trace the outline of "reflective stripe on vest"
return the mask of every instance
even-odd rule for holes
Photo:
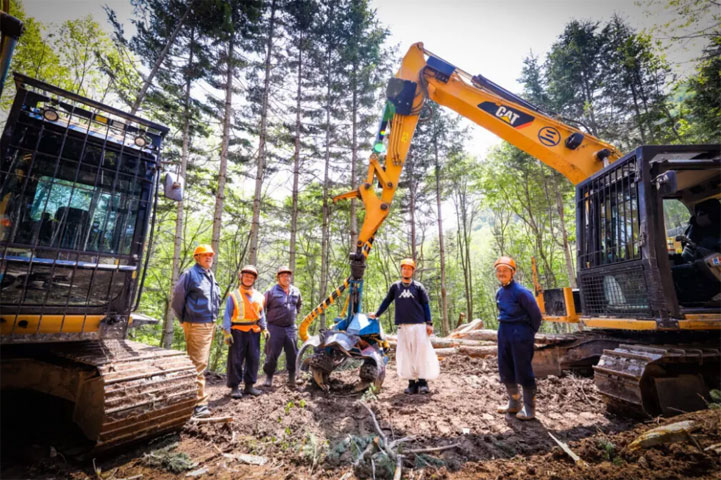
[[[249,321],[244,319],[245,316],[244,305],[240,290],[236,290],[230,293],[235,307],[231,321],[231,325],[250,326],[258,325],[260,320],[251,320]],[[259,302],[257,298],[250,298],[251,302],[258,306]],[[262,307],[257,310],[262,310]],[[260,316],[260,311],[258,313]],[[256,295],[252,296],[256,297]]]

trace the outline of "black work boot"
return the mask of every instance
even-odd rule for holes
[[[430,393],[430,392],[427,381],[424,379],[419,379],[417,384],[418,386],[418,393],[421,394],[426,394]]]
[[[296,377],[295,372],[289,372],[288,376],[288,380],[287,383],[288,387],[292,388],[296,386]]]
[[[230,396],[231,398],[236,399],[241,399],[243,395],[239,388],[238,387],[234,387],[231,389]]]
[[[265,379],[263,385],[263,387],[271,388],[273,385],[273,376],[271,375],[266,374]]]
[[[498,413],[502,413],[515,414],[521,410],[520,395],[518,385],[514,384],[505,384],[505,385],[509,398],[507,406],[498,408]]]
[[[405,394],[417,394],[418,392],[419,386],[417,381],[415,380],[409,380],[409,382],[408,386],[404,391]]]
[[[524,420],[530,420],[535,419],[535,407],[536,387],[527,387],[523,386],[523,409],[515,415],[517,419]]]
[[[248,394],[254,396],[258,396],[262,394],[263,392],[257,389],[252,385],[254,384],[245,384],[245,387],[243,392],[244,394]]]

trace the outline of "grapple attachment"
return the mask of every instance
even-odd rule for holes
[[[371,319],[362,314],[357,314],[349,321],[339,319],[333,329],[321,331],[319,335],[312,336],[302,345],[297,358],[297,369],[303,371],[310,371],[314,381],[322,390],[329,391],[329,374],[350,358],[363,359],[363,364],[360,370],[360,381],[354,388],[355,392],[367,389],[371,384],[378,388],[382,386],[385,376],[385,366],[387,359],[382,338],[382,330],[377,319]],[[312,350],[312,355],[306,355]]]

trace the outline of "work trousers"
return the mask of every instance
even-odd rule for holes
[[[296,330],[295,326],[283,327],[269,324],[268,329],[270,334],[270,338],[266,345],[266,356],[263,368],[266,375],[273,376],[276,370],[278,359],[284,349],[287,369],[290,377],[295,377],[295,362],[298,351]]]
[[[534,352],[534,331],[528,323],[522,322],[500,322],[498,330],[498,365],[501,382],[505,384],[519,384],[526,388],[535,387],[536,383],[532,365],[532,360]]]
[[[196,369],[197,405],[207,405],[209,397],[205,390],[205,370],[207,369],[210,349],[212,343],[215,325],[214,323],[199,323],[183,322],[182,325],[184,332],[187,352]]]
[[[231,388],[237,388],[242,380],[247,387],[256,383],[260,357],[260,332],[246,332],[235,329],[231,329],[231,333],[233,341],[229,348],[227,363],[227,386]]]

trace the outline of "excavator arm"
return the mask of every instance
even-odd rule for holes
[[[307,329],[316,317],[324,312],[347,287],[350,281],[362,279],[367,257],[375,234],[388,214],[419,118],[424,102],[428,99],[453,110],[495,134],[564,175],[575,185],[622,156],[616,148],[582,131],[544,113],[538,108],[480,75],[473,76],[425,50],[422,43],[416,43],[408,50],[395,77],[390,80],[386,91],[387,101],[370,158],[366,179],[356,190],[337,196],[334,200],[357,198],[362,201],[366,211],[365,218],[359,233],[355,251],[351,255],[351,276],[302,321],[299,331],[300,339],[307,340]],[[380,192],[375,189],[376,181],[380,186]]]

